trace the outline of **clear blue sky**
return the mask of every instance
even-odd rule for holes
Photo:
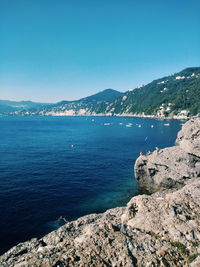
[[[0,0],[0,99],[29,100],[44,102],[55,102],[63,99],[68,100],[77,99],[97,92],[106,88],[112,88],[123,91],[141,84],[150,82],[154,79],[176,72],[191,66],[200,66],[200,0],[194,0],[8,0]]]

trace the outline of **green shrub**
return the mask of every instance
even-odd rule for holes
[[[178,248],[182,254],[189,255],[189,251],[185,245],[179,242],[171,242],[171,245]]]
[[[158,238],[158,234],[157,234],[152,231],[150,231],[149,234],[153,237],[157,239]]]
[[[198,255],[199,254],[193,254],[188,257],[188,262],[190,263],[196,259]]]

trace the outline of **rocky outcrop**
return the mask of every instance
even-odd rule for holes
[[[103,214],[96,215],[96,214],[86,216],[81,218],[76,221],[68,223],[39,240],[35,239],[18,245],[7,252],[0,259],[0,266],[13,266],[17,267],[28,266],[32,267],[37,266],[115,266],[189,266],[192,260],[198,260],[198,255],[200,252],[200,212],[200,180],[194,179],[183,188],[173,193],[158,193],[151,195],[141,195],[133,198],[128,204],[126,208],[117,208],[109,210]]]
[[[195,175],[197,161],[194,161],[194,157],[198,159],[197,153],[189,153],[185,151],[179,145],[171,149],[169,147],[161,152],[162,157],[158,156],[161,151],[156,151],[142,159],[137,159],[145,162],[140,167],[139,172],[141,179],[150,179],[148,173],[149,159],[154,153],[159,165],[157,173],[151,173],[151,180],[157,188],[161,188],[162,175],[159,182],[154,182],[156,176],[159,171],[164,173],[165,178],[169,172],[171,177],[180,173],[180,179],[174,179],[174,183],[170,186],[162,186],[162,189],[168,188],[149,195],[140,195],[135,197],[130,200],[126,207],[122,207],[109,210],[102,214],[94,214],[85,216],[75,221],[67,223],[58,229],[40,239],[34,239],[17,245],[0,257],[0,266],[8,267],[12,266],[17,267],[28,266],[26,267],[53,266],[59,267],[66,266],[91,266],[95,267],[114,266],[124,266],[128,267],[137,266],[150,266],[154,267],[159,266],[188,266],[195,267],[199,266],[200,260],[200,179]],[[174,162],[177,158],[181,160],[182,168],[175,168],[173,171]],[[168,169],[161,167],[161,163],[170,165],[170,173]],[[183,174],[187,174],[188,179],[183,179]],[[191,170],[188,161],[193,165]],[[170,155],[168,161],[166,154]],[[143,172],[145,178],[141,177]],[[183,140],[187,137],[184,134]],[[179,149],[185,153],[180,153]]]
[[[200,177],[200,118],[195,120],[191,120],[187,122],[179,133],[176,142],[176,146],[168,148],[162,149],[157,148],[154,152],[147,155],[142,155],[136,160],[135,167],[135,176],[141,186],[147,189],[152,192],[156,191],[160,189],[172,189],[179,188],[186,184],[186,181],[194,177]]]
[[[176,144],[180,146],[183,150],[190,154],[200,157],[200,119],[195,119],[197,120],[191,120],[184,124],[181,131],[179,132],[177,137]]]
[[[164,240],[178,241],[184,244],[189,248],[191,248],[191,242],[200,242],[200,234],[199,230],[200,214],[199,215],[200,207],[200,179],[194,179],[181,189],[174,192],[170,192],[162,194],[147,195],[143,195],[132,198],[128,204],[124,214],[122,216],[122,222],[131,227],[139,229],[143,232],[149,232],[153,231],[155,235],[162,236]]]

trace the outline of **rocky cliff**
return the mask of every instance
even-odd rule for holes
[[[200,176],[200,118],[195,120],[191,120],[184,124],[181,131],[178,134],[176,141],[176,146],[163,149],[156,148],[155,152],[149,153],[146,155],[142,155],[136,160],[135,167],[135,176],[139,183],[142,187],[146,187],[150,191],[156,191],[162,189],[174,189],[181,188],[189,179]]]
[[[75,221],[67,223],[58,229],[40,239],[34,239],[17,245],[0,257],[0,266],[13,266],[17,267],[28,266],[55,266],[59,267],[66,266],[92,266],[96,267],[101,266],[124,266],[128,267],[135,266],[190,266],[195,267],[200,266],[200,174],[199,166],[200,161],[200,118],[186,123],[178,135],[177,142],[175,147],[157,150],[147,156],[141,155],[136,162],[135,169],[136,176],[140,184],[154,193],[150,195],[141,195],[132,198],[126,207],[114,208],[102,214],[94,214],[85,216]]]

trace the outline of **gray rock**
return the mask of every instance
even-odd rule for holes
[[[191,263],[191,267],[199,267],[200,265],[200,256],[199,256],[194,260],[195,261]]]
[[[135,176],[139,183],[141,187],[145,187],[148,191],[153,192],[163,189],[180,188],[185,185],[187,180],[196,177],[200,177],[200,118],[195,120],[191,120],[187,122],[179,133],[176,143],[176,146],[163,149],[158,149],[152,153],[148,155],[142,155],[136,160],[135,167]]]
[[[196,118],[198,119],[193,120],[195,119],[190,120],[183,125],[182,129],[178,134],[176,142],[177,146],[178,145],[185,151],[198,157],[200,157],[200,118]]]
[[[102,214],[96,214],[85,216],[73,222],[68,223],[39,240],[35,239],[18,245],[10,250],[0,257],[0,266],[25,266],[29,267],[44,266],[128,266],[189,266],[188,260],[190,256],[196,254],[200,243],[200,217],[199,213],[200,207],[200,180],[193,179],[184,187],[174,192],[168,192],[161,197],[157,193],[152,195],[143,195],[132,198],[126,207],[112,209]]]
[[[149,232],[153,231],[156,235],[162,236],[165,240],[178,241],[190,247],[192,241],[200,244],[200,212],[200,179],[194,179],[184,187],[174,192],[167,193],[162,197],[158,197],[158,194],[148,195],[142,195],[132,198],[130,202],[127,204],[127,208],[122,217],[122,223],[124,223],[143,232]]]

